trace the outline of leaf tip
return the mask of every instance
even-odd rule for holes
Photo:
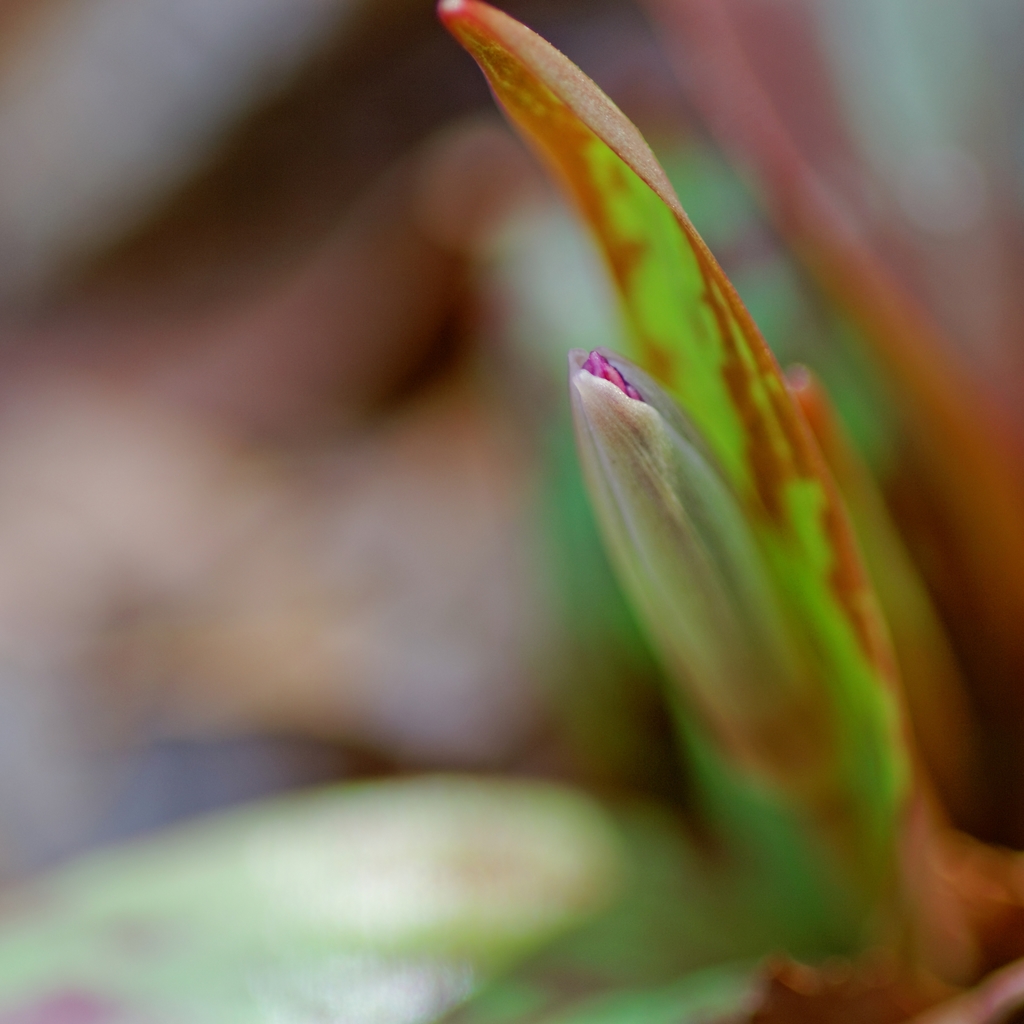
[[[473,0],[439,0],[436,10],[441,21],[447,25],[451,22],[467,15],[473,6]]]

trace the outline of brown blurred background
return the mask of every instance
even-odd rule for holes
[[[0,872],[18,872],[82,847],[222,804],[307,782],[428,765],[569,772],[550,709],[550,666],[560,663],[561,626],[537,523],[539,425],[561,401],[557,375],[506,326],[508,291],[534,252],[523,240],[540,218],[562,218],[537,169],[497,116],[478,71],[437,23],[428,0],[2,0],[0,29]],[[803,0],[729,0],[728,6],[755,66],[804,150],[915,292],[933,307],[1010,419],[1018,418],[1020,219],[1023,73],[1008,41],[1020,38],[1020,13],[1008,2],[887,5]],[[627,0],[524,0],[504,6],[580,63],[657,143],[702,134],[643,11]],[[552,256],[550,280],[577,295],[575,330],[600,332],[604,308],[567,283],[587,256]],[[719,253],[730,271],[757,263],[776,242],[763,232]]]

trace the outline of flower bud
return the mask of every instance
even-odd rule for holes
[[[819,787],[831,748],[827,709],[808,674],[797,635],[792,631],[743,509],[697,431],[674,401],[646,374],[629,361],[604,350],[592,353],[576,350],[570,356],[570,388],[578,445],[592,499],[607,545],[627,591],[687,704],[704,719],[733,761],[793,793]]]

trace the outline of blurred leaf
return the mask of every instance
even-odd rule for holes
[[[145,842],[86,859],[30,887],[6,893],[0,939],[0,1019],[19,1011],[31,1016],[65,1004],[117,1007],[146,1019],[230,1022],[263,1018],[301,1022],[339,1017],[357,1024],[421,1024],[465,999],[486,980],[605,907],[621,886],[622,854],[614,827],[600,808],[582,795],[544,783],[450,777],[354,785],[296,797],[218,817]]]
[[[703,969],[669,984],[642,988],[621,988],[613,991],[593,992],[567,990],[557,994],[546,988],[517,979],[503,980],[490,987],[479,997],[452,1017],[453,1024],[516,1024],[525,1019],[541,1024],[654,1024],[708,1024],[710,1020],[733,1019],[754,1001],[752,994],[758,980],[752,968],[729,966]]]

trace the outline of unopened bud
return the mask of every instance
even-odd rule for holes
[[[823,760],[828,760],[829,731],[790,630],[745,513],[693,424],[671,398],[638,367],[611,353],[575,351],[570,356],[570,386],[578,443],[589,488],[605,539],[626,589],[672,675],[680,682],[685,695],[738,762],[790,790],[819,775]]]

